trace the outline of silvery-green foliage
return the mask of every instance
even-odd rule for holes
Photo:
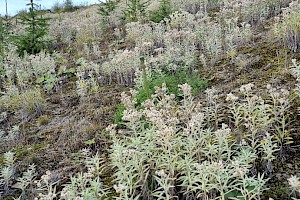
[[[29,77],[30,71],[30,69],[28,73],[28,67],[29,63],[27,59],[22,60],[18,55],[15,48],[11,48],[9,52],[8,50],[6,57],[3,61],[3,68],[5,77],[4,81],[6,86],[8,87],[12,85],[14,85],[14,78],[18,72],[19,70],[23,69],[24,71],[20,78],[20,81],[17,80],[19,85],[20,84],[21,84],[21,88],[25,84]]]
[[[231,130],[226,124],[215,128],[207,127],[206,114],[202,112],[203,105],[195,103],[191,95],[191,87],[186,84],[178,86],[182,96],[181,102],[177,102],[174,95],[168,93],[165,85],[157,89],[151,100],[146,100],[142,105],[142,110],[135,109],[134,92],[132,97],[122,93],[122,102],[126,107],[123,118],[127,128],[117,133],[113,125],[107,128],[111,135],[112,141],[110,158],[113,166],[116,170],[115,175],[115,184],[114,188],[118,194],[119,199],[139,198],[137,197],[162,199],[176,198],[179,192],[183,192],[186,198],[199,199],[219,198],[224,199],[227,194],[234,190],[239,191],[244,198],[252,198],[260,195],[266,180],[260,176],[256,178],[248,175],[253,163],[257,158],[256,152],[248,145],[238,145],[231,136]],[[255,186],[254,190],[249,191],[249,186]]]
[[[142,24],[139,22],[130,22],[125,25],[126,29],[126,40],[129,42],[134,43],[137,45],[135,46],[140,46],[145,42],[153,42],[158,39],[154,32],[155,26],[157,25],[153,24]],[[154,27],[154,29],[150,26],[153,25]]]
[[[36,168],[34,164],[33,164],[28,167],[27,171],[24,172],[22,176],[22,177],[17,178],[17,180],[21,186],[21,187],[24,191],[30,183],[31,185],[34,178],[36,175]]]
[[[300,65],[297,61],[296,59],[292,59],[292,66],[290,67],[291,73],[297,80],[298,82],[300,79]]]
[[[35,197],[35,200],[53,200],[57,199],[57,195],[58,196],[56,191],[56,187],[54,187],[50,186],[49,188],[48,186],[47,193],[48,194],[39,193],[38,197]]]
[[[90,62],[83,58],[78,59],[77,64],[79,65],[76,72],[77,79],[76,83],[77,87],[77,92],[82,98],[90,93],[97,92],[100,86],[99,85],[116,83],[120,85],[128,85],[132,84],[134,77],[134,72],[139,68],[140,64],[139,56],[141,55],[140,48],[136,48],[132,50],[120,50],[110,54],[108,58],[102,63],[102,65]]]
[[[22,119],[28,119],[36,116],[40,116],[45,110],[46,106],[46,101],[41,90],[39,89],[33,88],[35,89],[29,89],[21,93],[18,100],[15,105],[11,105],[15,107],[15,109],[18,109],[17,112]]]
[[[97,42],[92,42],[90,43],[83,43],[83,47],[81,51],[80,49],[78,52],[81,56],[82,55],[89,60],[95,60],[95,59],[100,57],[101,53],[101,50],[99,48],[99,43]]]
[[[296,79],[297,80],[296,89],[295,89],[298,95],[300,95],[300,82],[299,84],[300,80],[300,63],[296,61],[298,60],[294,59],[292,61],[292,66],[290,68],[291,73]]]
[[[201,42],[204,48],[206,54],[213,60],[217,58],[221,54],[222,50],[222,44],[221,25],[217,23],[211,22],[209,22],[207,23],[208,27],[206,28],[206,32],[200,37],[203,37],[203,41],[202,39]]]
[[[84,75],[85,75],[84,72],[77,72],[76,74],[77,78],[76,85],[76,91],[79,96],[82,97],[86,96],[88,94],[88,90],[86,84],[86,80],[85,82]]]
[[[47,73],[51,74],[54,73],[55,73],[55,59],[50,55],[43,51],[37,55],[30,55],[28,59],[30,60],[31,66],[34,72],[37,77],[41,76]]]
[[[214,1],[206,0],[172,0],[170,1],[171,5],[171,8],[175,10],[179,10],[182,9],[190,13],[197,14],[195,13],[206,16],[210,10],[220,7],[223,3],[224,0],[212,0]]]
[[[106,26],[103,21],[99,19],[99,16],[97,12],[98,6],[91,6],[89,9],[80,9],[73,12],[59,13],[51,14],[51,18],[49,28],[49,36],[53,39],[59,44],[71,45],[75,40],[81,42],[86,42],[86,38],[94,38],[101,37],[105,29],[103,28]],[[115,21],[117,20],[115,16],[111,16],[112,23],[116,23]],[[46,17],[50,16],[50,14],[46,14]]]
[[[87,168],[89,174],[90,173],[91,173],[95,175],[102,174],[103,166],[104,161],[103,160],[98,153],[97,154],[91,157],[87,156],[86,158],[85,156],[85,164]]]
[[[17,125],[13,126],[11,130],[10,129],[9,134],[15,134],[19,133],[20,129],[21,128]]]
[[[15,153],[9,151],[9,152],[4,153],[3,157],[4,159],[4,166],[8,167],[12,167],[14,163],[15,159]]]
[[[177,11],[173,13],[169,16],[169,19],[165,19],[167,27],[168,30],[177,29],[179,30],[184,29],[189,27],[190,28],[194,26],[195,24],[195,17],[194,15],[182,10],[181,11]]]
[[[271,98],[271,112],[273,116],[274,120],[274,129],[273,133],[274,139],[276,139],[279,145],[281,151],[282,153],[283,146],[285,146],[293,143],[293,139],[291,136],[289,126],[289,113],[287,112],[291,106],[291,101],[289,97],[291,93],[287,90],[282,88],[280,89],[273,88],[269,85],[267,85],[267,89],[269,90],[269,95]]]
[[[290,185],[293,192],[295,192],[300,193],[300,181],[298,176],[292,175],[294,176],[292,176],[288,179],[289,185]]]
[[[242,103],[238,103],[236,102],[240,99],[231,93],[227,95],[226,101],[228,101],[232,103],[230,107],[233,119],[233,122],[236,128],[238,129],[237,132],[240,132],[239,127],[244,125],[247,129],[246,128],[247,133],[243,133],[243,135],[237,135],[237,139],[240,143],[243,138],[248,138],[252,141],[251,145],[253,148],[256,147],[256,139],[257,129],[256,125],[260,125],[260,123],[256,120],[267,119],[268,119],[269,112],[264,112],[267,110],[265,106],[265,105],[259,103],[262,103],[262,99],[259,97],[253,94],[252,90],[254,86],[254,84],[250,83],[251,84],[244,85],[240,87],[240,91],[244,96],[244,100],[243,98]],[[253,115],[254,113],[259,113],[259,117],[257,114]],[[252,119],[252,115],[254,117],[252,121],[248,119]],[[256,112],[258,111],[262,111],[263,112]]]
[[[178,29],[174,29],[165,33],[164,39],[164,43],[166,47],[163,54],[162,64],[161,62],[160,64],[163,69],[164,67],[169,71],[184,70],[188,69],[193,68],[194,65],[196,60],[195,54],[196,52],[195,39],[196,37],[192,30],[185,30],[179,31]]]
[[[4,54],[5,55],[6,50],[9,48],[10,40],[9,42],[10,37],[11,23],[11,18],[9,17],[5,17],[4,19],[1,15],[0,21],[0,60],[2,60],[1,58]]]
[[[6,137],[9,142],[9,140],[13,140],[17,139],[20,133],[20,129],[19,125],[16,125],[12,126],[12,128],[8,131],[8,135]]]
[[[141,69],[136,69],[134,75],[135,75],[134,82],[134,86],[137,88],[142,88],[144,83],[143,77],[143,73]],[[152,69],[148,67],[145,68],[145,69],[147,81],[151,81],[152,80],[152,76],[153,72],[157,73],[158,74],[162,74],[162,72],[156,69]]]
[[[96,155],[92,157],[88,157],[88,156],[84,158],[84,163],[87,168],[87,172],[83,173],[79,173],[76,175],[71,177],[71,182],[65,185],[61,193],[61,199],[70,200],[79,198],[85,200],[90,200],[106,199],[107,197],[108,191],[104,187],[100,177],[101,174],[103,169],[103,161],[99,154],[96,154]]]
[[[9,152],[4,153],[3,156],[4,166],[2,166],[0,173],[0,183],[1,188],[0,188],[4,193],[4,195],[8,193],[9,189],[9,185],[11,180],[12,180],[15,173],[14,161],[15,161],[14,153],[9,151]],[[3,190],[2,188],[3,185]]]
[[[2,140],[5,136],[5,131],[1,129],[0,130],[0,137]]]
[[[257,4],[258,1],[249,0],[247,1],[243,1],[241,8],[241,13],[243,17],[243,21],[247,21],[253,23],[251,24],[256,23],[261,21],[264,19],[269,15],[270,9],[266,2],[268,1],[260,1],[260,4]]]
[[[5,109],[16,113],[21,119],[26,120],[40,115],[44,112],[46,103],[43,92],[38,88],[31,88],[24,90],[19,91],[18,87],[14,85],[10,85],[5,88],[6,92],[1,96],[0,97],[0,107]]]
[[[258,154],[262,155],[261,160],[264,165],[266,172],[272,172],[272,160],[274,160],[276,154],[282,156],[283,148],[293,143],[293,139],[290,134],[289,117],[290,100],[289,99],[289,91],[282,89],[277,89],[270,86],[272,85],[267,85],[268,96],[264,99],[261,97],[254,94],[254,84],[250,83],[240,87],[240,93],[245,97],[240,98],[232,94],[233,93],[228,94],[226,100],[231,102],[230,109],[232,119],[231,123],[235,126],[234,133],[236,134],[236,138],[239,143],[248,143]],[[258,138],[264,138],[259,140]]]
[[[19,91],[18,87],[13,84],[8,84],[4,86],[6,87],[5,88],[4,90],[6,91],[2,91],[0,94],[1,108],[5,108],[9,107],[10,103],[9,100],[15,98],[20,95],[20,91]]]
[[[299,1],[292,1],[287,9],[283,10],[283,17],[280,21],[278,17],[277,19],[277,23],[274,29],[274,31],[275,35],[281,39],[285,45],[295,52],[299,49],[300,33],[299,23],[300,17],[299,11],[300,7]]]
[[[56,187],[55,185],[60,181],[56,179],[60,178],[59,177],[58,174],[50,172],[51,171],[46,171],[46,173],[45,174],[41,176],[40,180],[36,180],[34,181],[35,187],[32,188],[33,194],[37,200],[52,200],[57,199]],[[38,196],[37,194],[38,192]]]
[[[10,107],[11,103],[11,100],[17,99],[20,94],[19,88],[12,84],[13,85],[10,85],[8,84],[5,88],[5,92],[2,93],[2,96],[0,96],[1,106],[2,107],[6,108]]]
[[[23,57],[19,57],[14,48],[11,48],[7,55],[5,60],[3,62],[3,66],[5,77],[4,82],[7,88],[16,83],[18,87],[22,89],[26,89],[29,85],[35,83],[37,79],[46,76],[50,77],[55,75],[55,69],[56,65],[55,61],[55,57],[51,56],[51,55],[44,52],[43,51],[38,54],[34,55],[29,55],[25,53]],[[45,86],[51,81],[56,84],[57,79],[53,80],[47,79]]]
[[[246,97],[246,102],[243,104],[241,104],[241,111],[244,115],[243,116],[245,120],[245,125],[248,131],[244,135],[251,141],[249,141],[254,149],[257,145],[257,138],[259,134],[265,133],[268,129],[271,123],[270,119],[269,106],[270,105],[263,104],[263,101],[259,97],[254,95],[250,97]]]
[[[4,185],[4,189],[3,187],[4,193],[7,193],[9,189],[9,183],[12,178],[14,174],[14,169],[10,167],[3,167],[0,172],[1,172],[1,178],[3,179]]]
[[[255,177],[247,177],[243,179],[240,187],[236,189],[241,193],[241,194],[236,197],[247,199],[260,199],[260,197],[257,197],[257,194],[261,194],[263,192],[262,187],[263,189],[266,183],[266,179],[262,173],[262,175],[258,174],[258,176],[254,178]]]
[[[238,24],[238,18],[229,17],[223,19],[213,20],[207,17],[208,18],[200,18],[195,21],[195,26],[192,30],[196,33],[196,38],[195,43],[201,48],[203,55],[210,59],[212,64],[219,59],[222,53],[227,53],[230,57],[234,57],[236,53],[236,49],[241,46],[248,43],[252,34],[251,27],[249,24],[245,23]]]
[[[109,83],[113,83],[112,82],[115,78],[117,83],[122,85],[127,84],[131,84],[133,81],[133,75],[135,70],[140,67],[140,63],[139,56],[140,58],[140,53],[138,48],[136,48],[132,50],[120,50],[110,54],[109,57],[110,60],[102,64],[101,69],[103,72],[103,74],[109,77]]]
[[[7,113],[8,112],[1,112],[0,115],[0,123],[6,120],[7,120],[7,116],[8,118]]]
[[[262,141],[261,144],[261,146],[263,154],[262,159],[264,160],[265,166],[265,171],[270,172],[272,172],[272,161],[276,159],[275,154],[279,149],[277,143],[273,141],[273,136],[271,136],[268,132]]]
[[[165,19],[165,23],[142,24],[141,22],[134,22],[126,24],[124,33],[126,33],[126,41],[135,45],[135,48],[130,50],[120,50],[110,54],[101,67],[98,67],[98,72],[91,82],[97,89],[96,83],[99,76],[104,75],[107,80],[103,83],[110,83],[115,82],[127,85],[132,83],[134,73],[139,67],[139,56],[144,56],[146,66],[151,70],[155,70],[161,68],[173,71],[180,69],[193,69],[196,62],[196,55],[199,50],[212,64],[218,60],[223,52],[227,53],[229,57],[233,58],[236,53],[236,48],[247,43],[251,35],[250,25],[246,23],[238,24],[238,18],[233,16],[226,17],[222,19],[208,17],[199,13],[195,15],[183,10],[179,10],[171,14],[168,19]],[[206,7],[205,10],[211,9],[215,6],[221,6],[224,4],[220,1],[211,2],[207,1],[201,1],[199,5]],[[78,90],[82,90],[82,85],[88,85],[86,78],[79,78],[87,75],[78,72]],[[92,58],[91,50],[85,42],[87,58]],[[115,33],[118,33],[119,40],[124,37],[120,34],[120,29]],[[124,2],[120,2],[120,9],[121,9]],[[187,4],[196,2],[189,1]]]
[[[207,119],[207,123],[209,127],[212,127],[217,128],[219,125],[219,121],[220,123],[223,119],[222,113],[224,109],[223,105],[219,102],[218,103],[219,95],[220,95],[218,90],[213,87],[205,90],[206,98],[206,107],[205,105],[202,109],[202,112],[206,114],[205,115]]]
[[[290,70],[291,74],[295,77],[297,82],[295,86],[296,86],[295,90],[299,98],[300,94],[300,64],[296,59],[292,59],[292,66],[290,66]],[[300,194],[300,184],[297,177],[294,176],[289,179],[290,184],[294,190],[297,190]],[[280,130],[278,132],[283,134],[285,133],[284,131],[286,130]]]
[[[77,70],[77,72],[85,73],[87,71],[91,69],[90,63],[85,59],[81,57],[81,58],[78,59],[76,63],[78,65]]]
[[[32,188],[30,189],[29,187],[32,187],[34,178],[37,174],[36,173],[36,168],[34,164],[33,164],[29,166],[27,170],[23,173],[22,177],[17,178],[17,182],[15,188],[21,189],[22,191],[21,195],[19,196],[23,199],[26,199],[26,193],[27,189],[31,191],[33,190]]]
[[[101,69],[100,70],[100,66],[92,62],[88,62],[87,60],[83,58],[79,58],[76,63],[78,65],[76,74],[75,74],[77,78],[76,83],[76,91],[78,95],[82,98],[87,96],[88,94],[93,93],[98,91],[100,83],[101,83],[101,77],[103,73]]]
[[[152,33],[155,37],[147,42],[147,38],[141,40],[137,45],[136,50],[140,55],[145,57],[145,63],[149,70],[156,71],[163,70],[167,70],[171,72],[178,70],[194,68],[193,67],[196,61],[195,54],[197,50],[196,45],[196,37],[192,29],[188,28],[184,30],[175,29],[170,29],[166,31],[162,23],[154,25]],[[165,47],[158,47],[162,45]],[[155,56],[152,55],[155,54]]]
[[[238,18],[227,18],[229,19],[224,19],[222,26],[224,37],[223,39],[225,43],[223,47],[226,52],[230,54],[235,51],[236,51],[236,48],[248,43],[252,34],[250,25],[244,22],[240,24],[238,22]]]
[[[233,18],[237,17],[242,21],[248,23],[254,24],[258,24],[269,17],[278,15],[281,11],[281,9],[285,7],[292,0],[262,0],[264,1],[258,0],[223,0],[224,3],[221,9],[220,15],[225,18]]]

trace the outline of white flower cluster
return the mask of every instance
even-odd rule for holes
[[[300,181],[298,177],[296,176],[291,176],[288,180],[289,183],[293,190],[298,191],[296,192],[300,192]]]
[[[240,144],[236,143],[233,137],[233,131],[224,122],[221,127],[214,131],[210,128],[206,128],[209,123],[206,122],[207,116],[202,105],[194,102],[191,96],[191,88],[188,84],[179,85],[183,99],[180,103],[176,102],[175,96],[167,94],[167,89],[164,83],[161,88],[156,88],[156,91],[152,98],[144,102],[141,109],[135,108],[135,97],[122,94],[122,100],[126,108],[123,119],[125,120],[126,129],[122,129],[122,134],[116,134],[115,125],[107,128],[110,132],[113,140],[112,149],[110,156],[113,166],[116,167],[115,179],[116,183],[114,187],[119,199],[132,198],[141,195],[160,197],[173,195],[171,188],[176,187],[176,183],[171,180],[178,179],[186,193],[193,193],[201,197],[205,192],[210,198],[220,195],[220,197],[225,194],[227,190],[222,190],[225,183],[227,188],[238,188],[239,192],[243,190],[242,184],[258,183],[255,189],[251,192],[253,196],[259,196],[263,185],[266,181],[263,176],[253,177],[249,177],[249,172],[257,157],[255,153],[248,144]],[[144,187],[150,179],[154,189],[147,188],[147,192],[144,193]],[[216,187],[222,194],[217,194],[213,192]],[[211,90],[209,96],[215,96],[215,90]],[[239,180],[224,183],[222,180]],[[239,145],[239,149],[231,148],[236,145]],[[213,99],[211,105],[217,100]]]
[[[104,190],[103,185],[100,180],[101,171],[102,171],[103,162],[101,158],[97,153],[95,156],[91,157],[90,158],[87,154],[84,160],[85,165],[87,168],[87,172],[83,173],[79,173],[75,176],[71,176],[71,181],[70,183],[65,185],[61,192],[60,197],[60,199],[65,200],[69,200],[74,199],[78,200],[93,199],[100,199],[104,198],[104,200],[107,196],[106,188]],[[81,153],[84,154],[84,151]]]
[[[239,91],[243,97],[240,97],[231,93],[227,94],[226,101],[230,103],[229,107],[231,111],[233,127],[236,127],[235,133],[239,142],[242,144],[250,144],[250,146],[255,147],[258,152],[261,152],[262,157],[261,158],[265,164],[265,172],[272,172],[272,162],[276,157],[274,156],[278,150],[282,150],[283,146],[291,144],[293,140],[289,133],[287,123],[290,105],[290,92],[285,89],[272,87],[269,83],[266,87],[266,91],[268,92],[268,96],[263,99],[262,97],[255,94],[255,85],[252,83],[240,86]],[[241,133],[241,128],[243,127],[247,128],[245,133]],[[261,138],[259,147],[257,145],[257,137]]]

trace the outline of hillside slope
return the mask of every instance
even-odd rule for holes
[[[300,198],[299,166],[300,162],[299,112],[300,44],[300,2],[287,0],[246,1],[234,0],[199,1],[189,0],[169,0],[155,1],[117,0],[82,8],[70,13],[49,13],[44,16],[50,18],[49,29],[46,39],[50,42],[46,49],[35,55],[19,56],[12,37],[2,38],[7,46],[1,50],[0,85],[0,199],[18,198],[23,199],[264,199],[285,199]],[[16,35],[24,33],[26,27],[13,19],[12,32]]]

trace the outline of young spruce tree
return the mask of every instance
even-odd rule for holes
[[[24,51],[30,54],[35,54],[40,52],[41,50],[46,48],[48,42],[45,38],[46,35],[48,30],[48,24],[49,18],[45,18],[44,19],[42,15],[39,16],[37,9],[38,5],[33,2],[33,0],[29,0],[31,2],[26,5],[29,6],[29,12],[26,13],[20,17],[20,23],[26,26],[24,35],[19,35],[15,37],[15,41],[17,46],[17,50],[20,56],[24,55]]]
[[[114,24],[112,18],[111,20],[111,15],[115,9],[116,9],[118,4],[121,1],[119,0],[108,0],[105,2],[101,2],[103,1],[99,0],[99,4],[98,11],[97,13],[101,15],[101,20],[105,23],[102,25],[108,25],[108,27],[104,27],[102,28],[107,28]]]
[[[126,0],[126,8],[124,12],[124,16],[126,21],[129,22],[135,22],[139,20],[141,18],[146,16],[146,9],[150,1],[146,0]]]
[[[75,10],[75,8],[73,4],[72,0],[65,0],[63,6],[64,4],[64,12],[71,12]]]
[[[105,2],[99,1],[99,3],[98,14],[99,14],[104,17],[106,17],[110,16],[111,12],[112,12],[116,9],[117,5],[120,1],[121,0],[108,0]]]

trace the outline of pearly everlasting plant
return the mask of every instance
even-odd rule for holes
[[[112,79],[116,79],[117,83],[120,84],[128,84],[132,83],[133,79],[133,74],[135,70],[139,68],[140,64],[139,56],[139,52],[137,48],[136,48],[132,50],[123,50],[125,51],[120,50],[109,56],[111,58],[110,61],[103,63],[101,69],[105,75],[109,76],[109,83],[112,83]]]
[[[266,88],[269,94],[263,98],[253,93],[255,85],[250,83],[240,87],[240,92],[244,97],[239,97],[231,93],[227,95],[226,101],[230,102],[229,108],[230,116],[230,125],[234,127],[233,132],[238,142],[242,144],[245,143],[249,144],[254,151],[259,155],[261,155],[258,161],[266,174],[272,174],[273,170],[273,166],[272,161],[274,161],[277,154],[282,160],[286,153],[286,148],[290,146],[293,142],[293,138],[291,136],[292,127],[290,123],[291,119],[290,112],[291,101],[289,91],[284,89],[278,89],[268,84]]]
[[[221,9],[220,15],[226,18],[232,18],[238,17],[241,21],[252,24],[258,24],[262,22],[264,20],[270,17],[278,15],[281,11],[281,9],[287,6],[291,1],[292,0],[265,0],[261,1],[257,0],[223,0],[224,3]]]
[[[189,27],[193,27],[195,24],[195,16],[185,11],[177,11],[171,14],[170,13],[169,19],[166,19],[167,28],[170,29],[184,29]]]
[[[51,91],[57,83],[57,79],[55,71],[56,65],[56,59],[54,55],[51,55],[42,51],[38,54],[34,55],[29,55],[25,53],[23,57],[19,57],[16,53],[15,49],[13,47],[8,53],[6,57],[3,62],[3,72],[5,76],[3,76],[3,80],[6,86],[9,87],[16,84],[19,88],[23,89],[27,89],[28,85],[31,85],[37,83],[42,85],[46,91]]]
[[[96,5],[88,9],[81,10],[77,10],[73,12],[61,13],[51,14],[51,19],[49,25],[49,34],[50,38],[55,40],[58,44],[63,45],[71,45],[75,41],[80,47],[84,43],[93,38],[100,37],[103,33],[105,25],[103,21],[99,19],[99,15],[97,13],[98,6]],[[45,16],[48,17],[48,15]]]
[[[297,82],[296,87],[295,89],[298,95],[300,95],[300,83],[299,85],[300,77],[300,65],[295,58],[294,60],[293,58],[292,62],[292,66],[290,68],[291,74],[296,78]]]
[[[1,166],[0,177],[0,198],[2,194],[5,196],[9,193],[11,181],[12,180],[15,173],[15,167],[14,165],[15,159],[14,155],[16,155],[12,152],[7,152],[3,154],[4,166]]]
[[[94,156],[85,155],[84,162],[85,165],[87,169],[87,172],[83,173],[79,173],[76,175],[71,177],[71,182],[65,185],[60,195],[60,199],[68,200],[77,199],[82,199],[86,200],[91,199],[107,199],[108,192],[106,188],[104,188],[103,184],[100,177],[103,170],[103,161],[99,154],[97,154]],[[83,156],[85,152],[86,151],[82,151]]]
[[[170,199],[177,198],[200,199],[226,199],[234,193],[237,197],[254,199],[260,195],[267,180],[262,175],[253,176],[249,173],[253,163],[257,158],[256,152],[252,150],[250,145],[237,143],[232,136],[232,130],[225,124],[216,128],[209,128],[206,119],[206,113],[202,112],[204,106],[194,101],[191,95],[191,87],[187,84],[179,85],[181,96],[180,102],[176,102],[174,94],[168,94],[165,84],[161,88],[157,88],[151,99],[145,101],[139,111],[135,106],[135,91],[132,97],[122,93],[122,102],[126,107],[123,118],[127,129],[117,132],[113,125],[107,128],[111,135],[112,142],[110,158],[113,166],[116,171],[114,175],[115,181],[114,188],[117,194],[117,199],[134,199],[141,198]]]
[[[275,36],[277,36],[283,43],[286,46],[294,52],[296,52],[299,48],[299,44],[300,35],[299,37],[300,32],[299,25],[300,15],[299,13],[300,5],[299,1],[292,1],[289,5],[289,7],[283,10],[283,16],[281,20],[280,21],[278,17],[277,19],[277,23],[275,25],[274,30]]]

